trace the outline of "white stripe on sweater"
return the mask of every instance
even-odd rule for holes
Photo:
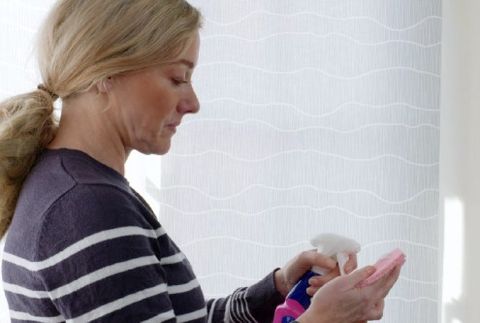
[[[166,293],[167,289],[166,284],[159,284],[157,286],[140,291],[126,296],[122,298],[98,307],[95,309],[80,316],[67,320],[68,323],[76,323],[92,321],[118,310],[151,297],[159,294]]]
[[[242,290],[240,298],[244,305],[244,309],[245,309],[244,313],[249,322],[256,323],[257,323],[256,319],[253,316],[250,311],[246,297],[247,295],[247,290],[249,289]]]
[[[239,297],[239,293],[240,289],[238,289],[232,294],[231,304],[228,310],[230,311],[230,314],[232,318],[232,322],[237,323],[242,323],[242,317],[241,312],[238,308],[240,304],[238,299]]]
[[[26,296],[31,298],[35,298],[39,299],[44,298],[49,298],[53,300],[57,299],[72,293],[84,287],[114,275],[130,270],[141,267],[155,264],[159,264],[158,258],[155,256],[146,256],[137,258],[107,266],[85,275],[69,283],[50,291],[41,291],[31,290],[21,286],[7,283],[4,283],[5,291]]]
[[[162,313],[151,318],[147,320],[140,322],[143,323],[159,323],[175,318],[175,314],[173,310],[170,310],[170,311]]]
[[[169,265],[178,263],[182,262],[185,258],[185,255],[181,252],[180,252],[176,254],[168,257],[163,257],[160,262],[161,265]]]
[[[155,230],[151,230],[133,226],[127,226],[103,231],[93,234],[84,238],[52,256],[42,261],[33,262],[6,252],[3,255],[3,260],[32,271],[39,271],[53,266],[79,252],[95,244],[117,238],[135,235],[140,235],[152,238],[157,238],[165,234],[165,230],[161,227]]]
[[[243,297],[244,293],[243,291],[238,293],[237,300],[238,305],[237,308],[239,310],[237,313],[237,315],[241,318],[245,319],[246,317],[246,311],[247,305]]]
[[[227,301],[225,309],[224,320],[224,322],[232,322],[231,311],[230,309],[232,300],[233,294],[227,297]]]
[[[202,309],[186,314],[180,315],[177,316],[177,323],[181,323],[186,322],[193,320],[199,319],[204,317],[207,316],[207,312],[206,308],[202,308]]]
[[[213,321],[214,312],[216,304],[219,299],[215,299],[212,303],[209,313],[208,318],[208,322],[206,323],[212,323]]]
[[[62,315],[61,315],[54,317],[41,317],[32,315],[28,313],[20,312],[12,310],[10,310],[10,318],[12,319],[29,321],[40,322],[51,323],[55,323],[64,322],[65,320]]]
[[[197,280],[195,279],[194,279],[189,282],[184,284],[178,285],[172,285],[167,287],[168,294],[178,294],[187,292],[192,290],[200,286]]]
[[[247,289],[243,288],[235,290],[227,304],[225,321],[232,322],[244,322],[257,323],[256,319],[253,316],[250,311],[246,297]]]

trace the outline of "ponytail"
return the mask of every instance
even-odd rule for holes
[[[20,190],[27,175],[34,164],[39,154],[53,138],[57,129],[57,123],[53,114],[55,96],[50,93],[40,85],[37,91],[12,97],[0,103],[0,228],[0,238],[4,236],[12,220]]]

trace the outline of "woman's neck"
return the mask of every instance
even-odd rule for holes
[[[58,131],[54,139],[46,148],[53,149],[66,148],[79,150],[85,152],[93,158],[124,175],[124,165],[128,157],[130,151],[126,149],[114,125],[113,114],[108,111],[102,104],[98,95],[93,96],[88,92],[70,101],[64,102]]]

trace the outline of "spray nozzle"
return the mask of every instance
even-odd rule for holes
[[[338,262],[341,275],[345,275],[344,268],[345,265],[349,259],[349,254],[355,254],[359,252],[361,248],[360,244],[354,240],[339,235],[333,234],[322,234],[315,237],[311,240],[311,244],[316,247],[318,252],[326,256],[330,257],[334,260]],[[328,272],[323,268],[317,267],[313,267],[312,270],[314,272],[323,275]]]

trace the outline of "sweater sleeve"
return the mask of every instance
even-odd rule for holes
[[[208,323],[213,322],[224,322],[251,323],[255,322],[262,323],[272,323],[274,313],[276,306],[280,305],[284,300],[283,296],[276,290],[274,280],[274,274],[275,270],[254,285],[237,289],[230,295],[225,298],[215,299],[211,299],[207,301]]]

